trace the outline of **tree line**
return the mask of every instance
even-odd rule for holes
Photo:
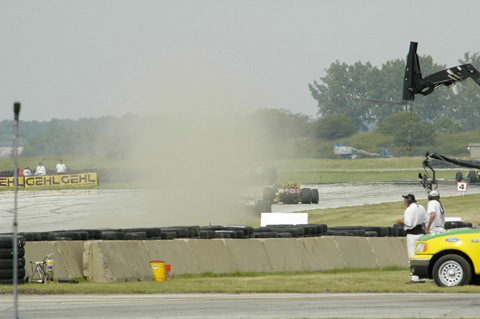
[[[318,102],[319,116],[342,114],[352,119],[356,128],[360,131],[369,131],[370,127],[381,124],[390,116],[403,111],[403,105],[395,105],[354,99],[357,97],[400,102],[401,98],[405,68],[405,60],[398,59],[385,62],[380,68],[367,63],[358,62],[352,65],[338,62],[333,63],[326,71],[326,75],[308,86],[313,98]],[[451,90],[442,87],[434,93],[427,96],[417,95],[412,105],[415,113],[419,115],[423,123],[435,123],[446,118],[458,123],[466,132],[477,131],[477,120],[480,110],[480,87],[471,80],[467,80],[457,85]],[[452,66],[443,65],[434,63],[431,56],[419,56],[422,73],[426,76]],[[459,64],[471,63],[480,69],[480,53],[470,54],[466,52],[464,59],[460,59]]]
[[[386,147],[393,156],[415,156],[427,151],[433,151],[447,155],[460,156],[468,156],[468,142],[480,142],[479,132],[465,132],[458,123],[448,118],[443,118],[434,123],[423,122],[418,113],[413,113],[411,124],[413,153],[406,150],[407,140],[406,136],[407,128],[405,112],[396,113],[388,117],[371,132],[360,132],[352,119],[343,114],[331,114],[315,119],[303,114],[280,109],[260,109],[241,119],[236,129],[240,131],[250,132],[254,131],[257,141],[262,145],[265,152],[277,158],[334,158],[333,149],[334,142],[377,153]],[[109,117],[75,120],[53,120],[45,122],[19,122],[19,145],[24,147],[22,156],[28,157],[50,155],[102,155],[112,158],[122,158],[135,142],[130,132],[149,125],[152,121],[162,125],[162,119],[140,117],[130,114],[123,117]],[[12,146],[13,121],[2,121],[0,127],[0,146]],[[152,137],[151,143],[155,143],[155,137]]]

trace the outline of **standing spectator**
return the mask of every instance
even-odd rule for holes
[[[421,237],[425,234],[424,230],[424,226],[427,221],[427,216],[425,208],[417,203],[414,194],[409,194],[407,195],[401,195],[404,199],[404,203],[407,208],[404,213],[404,219],[398,220],[398,224],[404,225],[404,228],[406,232],[407,242],[407,251],[409,259],[415,255],[415,247],[418,240]],[[424,283],[426,279],[421,279],[417,276],[411,274],[411,281],[406,283]]]
[[[60,159],[58,164],[56,166],[57,174],[64,174],[66,172],[67,168],[66,166],[61,159]]]
[[[445,219],[446,215],[444,206],[440,203],[440,195],[438,191],[433,190],[428,194],[429,202],[427,208],[428,223],[425,230],[425,234],[432,234],[432,235],[446,232],[445,227]]]
[[[46,175],[46,169],[43,165],[42,162],[40,162],[37,167],[35,173],[35,175]]]
[[[32,174],[30,168],[27,166],[26,165],[23,171],[24,176],[31,176]]]

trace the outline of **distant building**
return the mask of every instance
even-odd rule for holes
[[[469,143],[468,148],[470,152],[470,157],[473,158],[480,158],[480,144],[478,143]]]

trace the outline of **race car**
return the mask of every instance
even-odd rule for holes
[[[281,202],[284,204],[296,204],[300,203],[305,204],[318,204],[319,200],[319,196],[318,189],[305,188],[301,188],[301,183],[289,182],[284,184],[273,184],[273,187],[265,187],[263,191],[263,199],[271,202],[272,203],[277,203]]]
[[[410,265],[412,274],[424,278],[433,279],[438,286],[447,287],[461,286],[470,284],[473,278],[480,275],[480,228],[456,228],[442,234],[430,235],[426,235],[420,238],[417,243],[415,255],[410,260]]]

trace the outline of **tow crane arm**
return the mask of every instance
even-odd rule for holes
[[[403,93],[403,99],[404,103],[414,100],[416,94],[428,95],[443,85],[450,88],[458,82],[460,82],[470,77],[480,86],[480,72],[470,63],[449,68],[435,73],[423,78],[422,77],[417,51],[418,42],[411,42],[409,52],[407,56],[404,80]]]

